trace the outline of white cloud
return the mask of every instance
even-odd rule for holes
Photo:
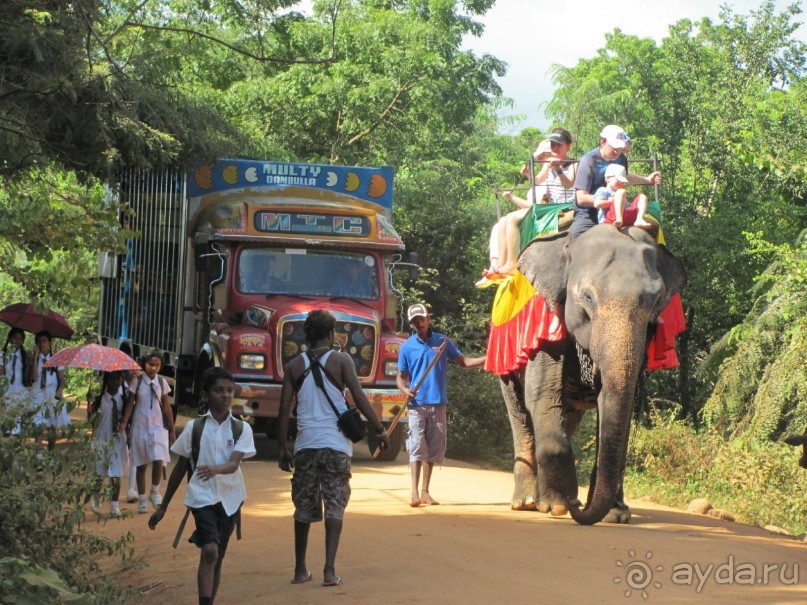
[[[464,45],[478,54],[488,53],[508,63],[508,74],[499,80],[504,96],[512,98],[516,107],[506,115],[526,114],[526,119],[519,127],[533,126],[547,128],[542,105],[550,100],[554,89],[549,73],[552,63],[571,67],[583,58],[591,58],[605,43],[605,34],[619,27],[625,34],[652,38],[659,41],[667,34],[670,25],[686,17],[696,22],[706,16],[717,22],[722,4],[730,4],[735,13],[746,14],[759,8],[759,0],[736,0],[729,2],[718,0],[574,0],[570,2],[549,3],[543,0],[500,0],[482,19],[486,29],[481,38],[468,38]],[[777,10],[783,10],[793,0],[776,0]],[[807,39],[807,28],[803,25],[799,31],[801,39]]]

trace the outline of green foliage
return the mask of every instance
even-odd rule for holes
[[[3,595],[0,599],[2,603],[13,603],[17,605],[34,605],[46,602],[53,602],[61,604],[88,605],[92,602],[88,596],[78,594],[69,589],[60,575],[52,570],[33,565],[25,560],[12,557],[3,557],[0,561],[0,585],[3,589]]]
[[[779,525],[797,534],[807,531],[807,512],[804,508],[804,491],[807,487],[807,476],[799,466],[797,449],[783,444],[767,442],[751,443],[746,440],[727,441],[714,430],[696,432],[689,422],[676,419],[674,411],[666,414],[653,413],[653,428],[635,426],[630,442],[628,454],[628,472],[625,479],[626,495],[634,498],[652,494],[653,499],[667,505],[683,508],[694,498],[708,498],[715,508],[728,510],[741,522]]]
[[[503,74],[503,63],[489,56],[479,58],[460,48],[463,34],[480,30],[472,17],[484,13],[491,2],[461,3],[453,0],[425,5],[421,2],[380,3],[352,0],[333,5],[327,2],[315,3],[315,15],[307,20],[298,16],[284,20],[282,36],[275,32],[262,39],[282,41],[287,54],[307,59],[291,62],[258,62],[246,56],[225,62],[210,60],[210,49],[202,50],[198,39],[190,43],[181,68],[188,80],[185,88],[217,108],[251,139],[249,153],[345,164],[401,164],[425,153],[433,159],[449,149],[460,129],[467,133],[469,118],[492,95],[500,92],[492,76]],[[214,48],[218,59],[222,50]]]
[[[505,405],[503,401],[498,379],[476,369],[462,369],[450,364],[449,368],[448,391],[449,402],[447,413],[449,426],[447,455],[453,457],[499,468],[512,468],[513,460],[513,446],[512,435]]]
[[[132,534],[128,531],[115,540],[98,536],[86,528],[84,505],[92,494],[101,493],[100,479],[95,473],[96,454],[84,437],[83,427],[71,427],[67,432],[68,443],[46,453],[32,441],[39,429],[33,423],[34,409],[22,413],[22,434],[17,438],[0,437],[0,501],[4,502],[0,516],[0,541],[3,545],[4,557],[0,561],[0,603],[99,603],[120,602],[130,592],[116,584],[114,573],[110,575],[110,566],[104,559],[117,558],[125,568],[133,565]],[[5,406],[9,403],[0,396],[0,425],[8,427],[16,423],[15,414]]]
[[[95,275],[98,250],[119,250],[123,235],[117,227],[119,209],[116,204],[104,200],[104,188],[96,182],[81,183],[74,173],[61,171],[54,165],[40,168],[33,168],[18,172],[14,178],[0,178],[0,301],[4,304],[30,299],[36,300],[49,307],[64,308],[75,303],[77,298],[89,302],[97,300],[91,293],[90,279]],[[82,317],[81,325],[76,327],[87,327],[87,317]],[[72,319],[79,320],[80,312]]]
[[[167,1],[143,3],[132,0],[81,0],[67,4],[45,0],[9,0],[0,5],[0,21],[5,29],[0,49],[4,67],[0,76],[0,119],[3,125],[0,135],[0,176],[13,176],[25,168],[56,162],[80,173],[106,177],[125,165],[155,166],[231,149],[237,134],[203,104],[182,94],[169,74],[176,50],[170,47],[172,40],[158,38],[143,28],[174,14]]]
[[[771,264],[758,280],[754,292],[756,300],[745,321],[734,328],[717,345],[706,360],[705,369],[715,380],[715,388],[704,409],[704,421],[727,434],[742,435],[749,441],[777,441],[783,433],[801,433],[807,425],[807,361],[803,352],[807,349],[807,300],[805,296],[807,269],[807,230],[794,245],[771,246],[757,235],[747,234],[756,254],[764,255]]]

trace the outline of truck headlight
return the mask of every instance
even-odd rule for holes
[[[397,360],[389,360],[384,363],[384,372],[385,376],[392,377],[397,376],[398,370],[398,364]]]
[[[266,357],[262,354],[241,353],[238,358],[238,365],[239,369],[256,371],[257,370],[264,370],[266,366]]]

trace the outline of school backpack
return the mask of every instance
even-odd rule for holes
[[[191,456],[187,476],[187,481],[189,482],[197,465],[200,449],[201,439],[205,424],[208,418],[207,414],[196,418],[193,424],[191,436]],[[235,445],[243,432],[244,425],[244,421],[233,417],[232,420],[232,426],[233,444]],[[187,508],[179,527],[172,546],[176,549],[182,534],[191,509]],[[237,540],[241,540],[241,516],[239,511],[236,518],[236,532]]]

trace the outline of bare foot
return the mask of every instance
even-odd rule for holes
[[[440,503],[431,497],[428,491],[422,491],[421,493],[420,502],[425,505],[439,505]]]
[[[491,280],[500,279],[504,279],[507,275],[499,269],[487,269],[483,271],[483,275],[486,279]]]
[[[614,220],[613,225],[618,229],[622,227],[623,225],[623,221],[621,220]]]
[[[413,507],[419,507],[422,503],[416,492],[414,492],[411,497],[410,506]]]
[[[650,229],[655,228],[653,224],[643,219],[638,219],[638,217],[634,223],[634,226],[644,229]]]

